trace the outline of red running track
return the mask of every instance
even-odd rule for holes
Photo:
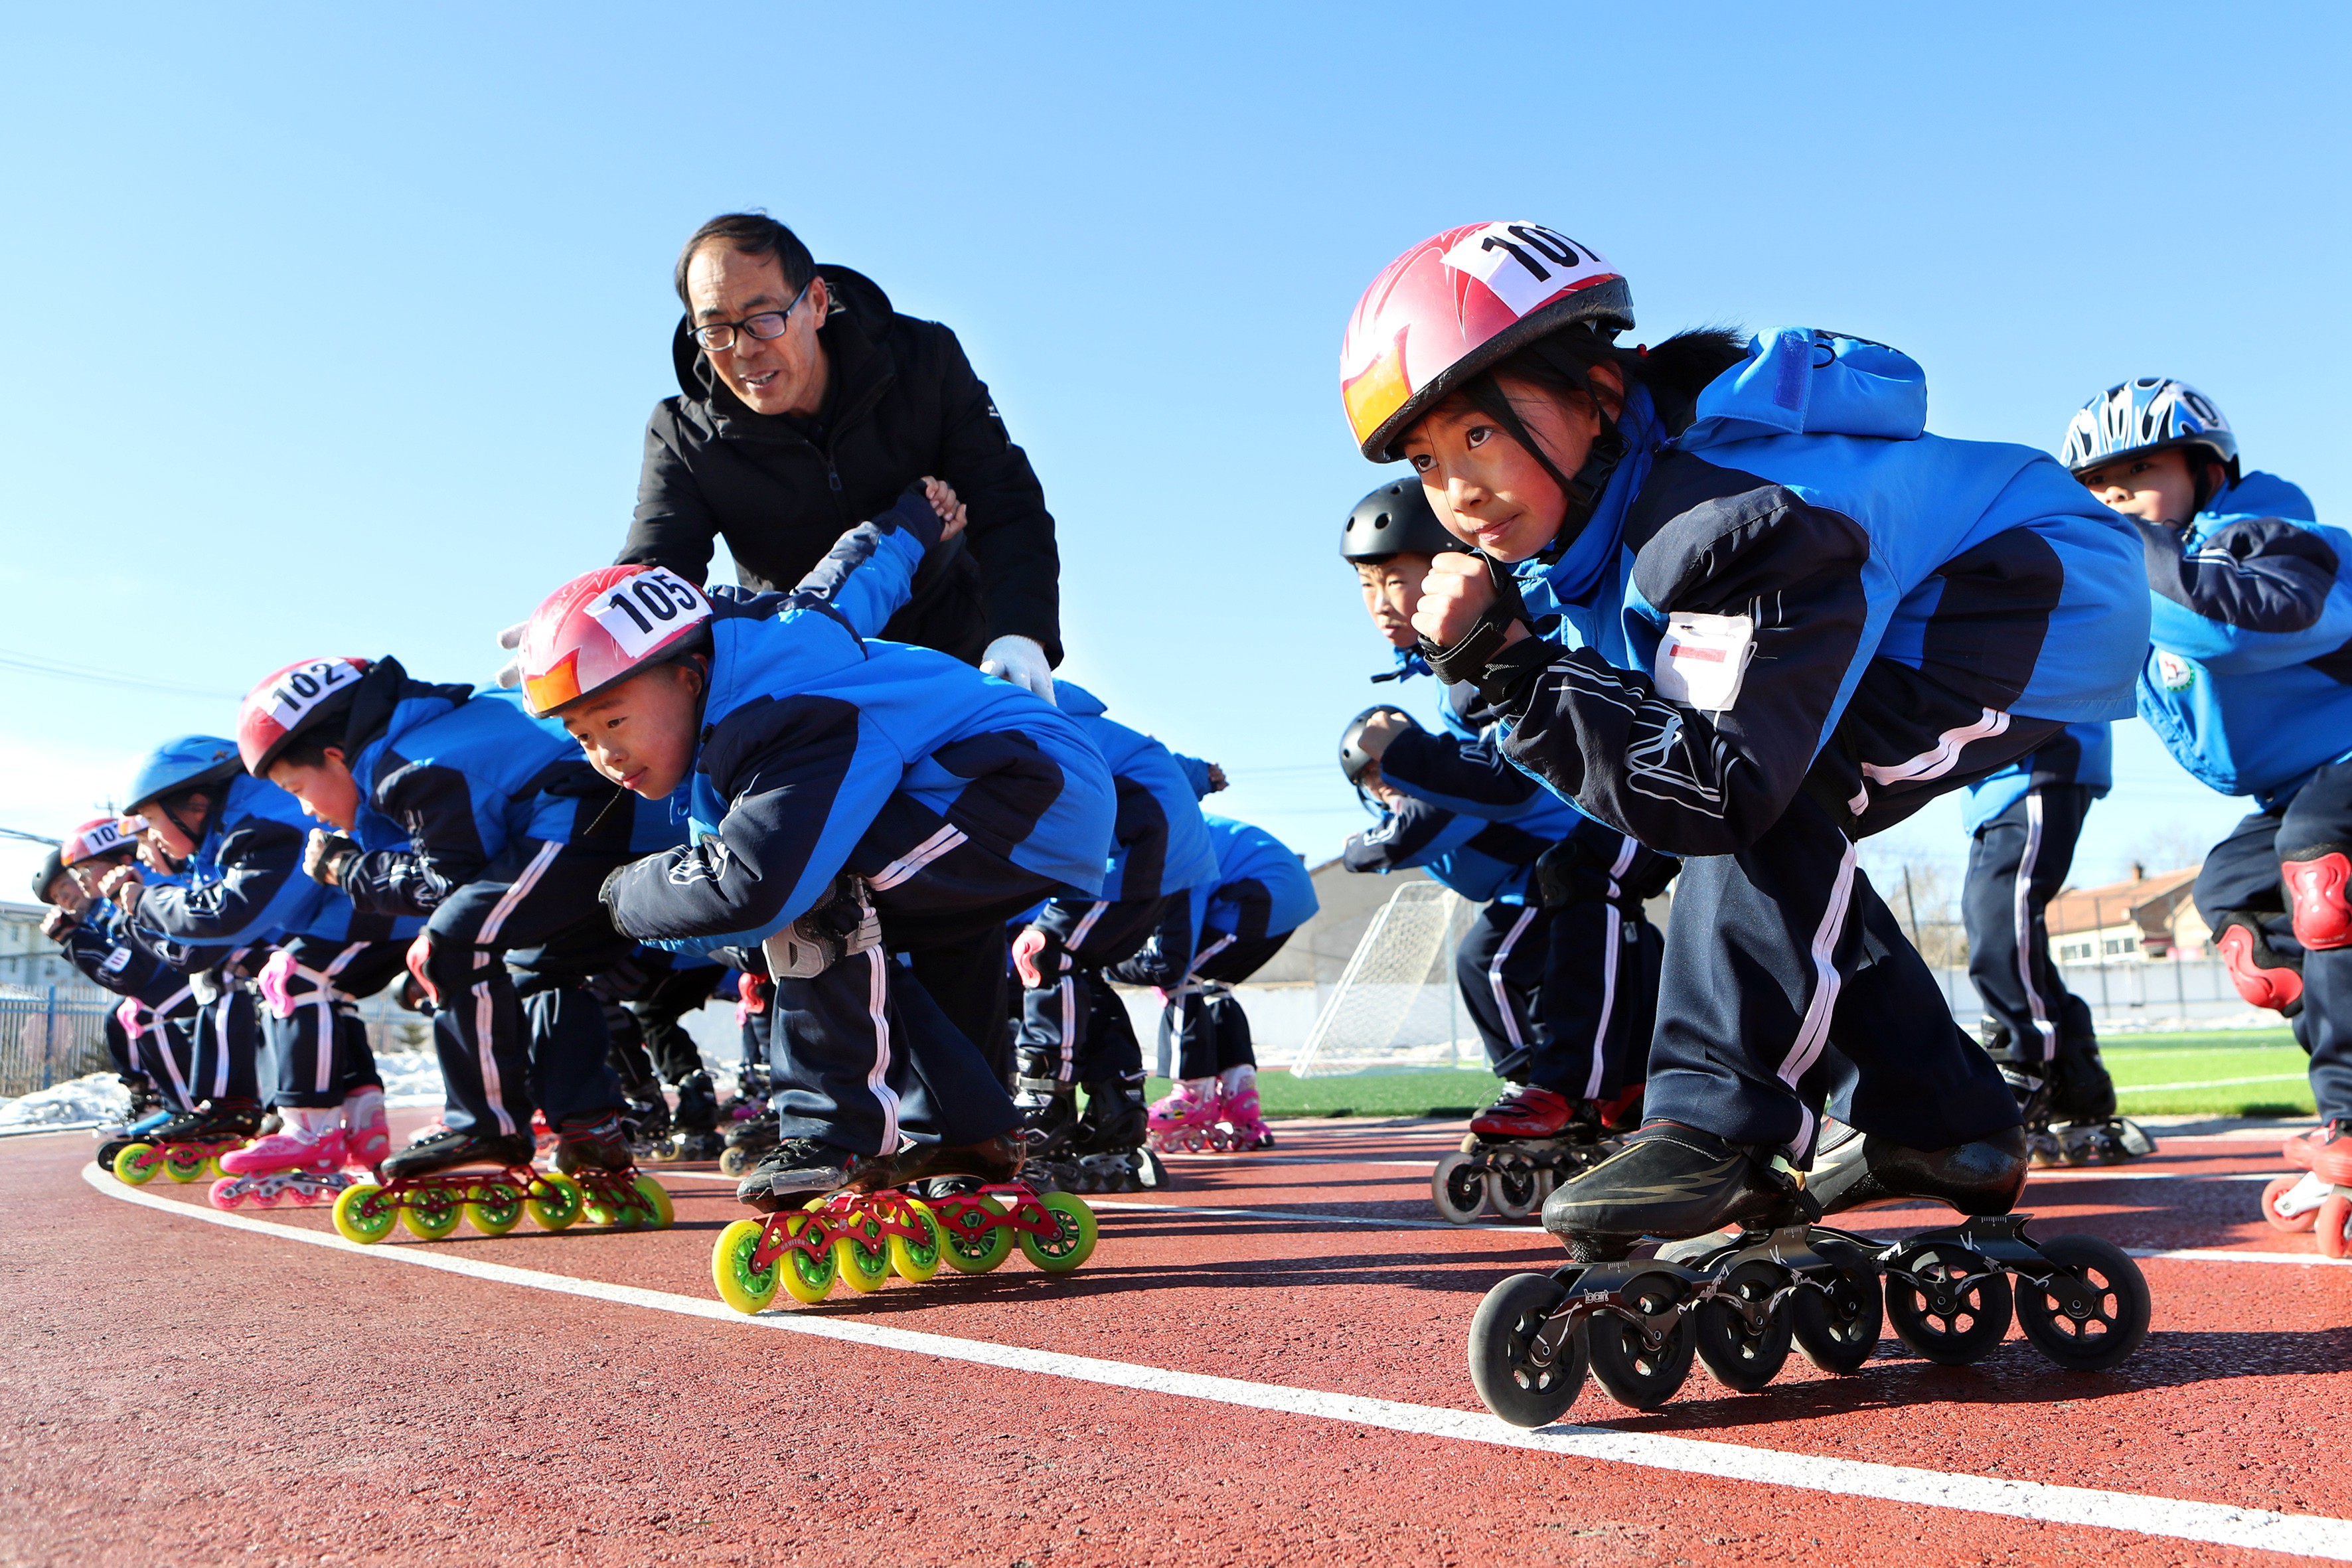
[[[741,1319],[716,1303],[707,1268],[712,1237],[740,1210],[708,1167],[666,1167],[679,1221],[668,1233],[540,1232],[351,1248],[315,1210],[208,1218],[202,1188],[91,1183],[86,1133],[0,1143],[0,1259],[11,1310],[1,1320],[0,1563],[1045,1563],[2009,1562],[2279,1562],[2284,1553],[2352,1559],[2352,1476],[2325,1458],[2326,1423],[2352,1394],[2351,1275],[2254,1218],[2259,1174],[2279,1173],[2275,1138],[2168,1138],[2159,1159],[2116,1172],[2053,1172],[2028,1193],[2038,1235],[2085,1229],[2144,1252],[2157,1306],[2150,1344],[2113,1373],[2062,1374],[2017,1337],[1976,1368],[1936,1368],[1888,1339],[1859,1376],[1834,1380],[1798,1360],[1762,1394],[1728,1394],[1698,1372],[1672,1405],[1640,1416],[1589,1388],[1564,1427],[1521,1435],[1484,1415],[1463,1372],[1463,1333],[1481,1292],[1506,1272],[1554,1266],[1558,1250],[1532,1227],[1444,1227],[1427,1206],[1426,1167],[1458,1128],[1341,1122],[1285,1125],[1274,1154],[1181,1161],[1168,1193],[1099,1203],[1102,1245],[1084,1270],[1054,1279],[1015,1258],[1001,1270]],[[1936,1222],[1926,1211],[1870,1216],[1885,1234]]]

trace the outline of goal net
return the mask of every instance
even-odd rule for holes
[[[1459,1005],[1452,972],[1456,936],[1470,906],[1457,895],[1434,881],[1415,881],[1401,886],[1369,924],[1328,1005],[1321,1011],[1292,1070],[1297,1077],[1439,1069],[1483,1063],[1474,1028]]]

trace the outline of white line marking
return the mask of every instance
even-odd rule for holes
[[[225,1227],[489,1281],[699,1319],[1064,1379],[1428,1436],[1542,1451],[1558,1456],[1832,1494],[2352,1562],[2352,1521],[1807,1455],[1722,1442],[1562,1424],[1532,1431],[1512,1427],[1486,1414],[1201,1374],[899,1329],[849,1319],[774,1312],[747,1319],[719,1301],[521,1268],[431,1251],[425,1245],[357,1246],[340,1237],[177,1202],[123,1184],[86,1166],[82,1178],[103,1195]]]
[[[2117,1085],[2115,1092],[2121,1094],[2193,1090],[2224,1087],[2290,1082],[2305,1082],[2308,1076],[2305,1072],[2188,1082],[2180,1082],[2147,1085]]]

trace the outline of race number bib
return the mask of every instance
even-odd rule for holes
[[[348,659],[320,659],[296,667],[281,676],[269,695],[271,719],[283,729],[290,731],[302,717],[327,700],[353,689],[364,672]]]
[[[1719,712],[1734,708],[1753,650],[1754,624],[1750,616],[1673,612],[1654,664],[1654,679],[1660,696],[1701,710]]]
[[[631,659],[639,658],[685,628],[710,618],[711,605],[698,588],[667,570],[656,567],[641,573],[616,585],[601,603],[589,606],[588,613]]]
[[[1611,275],[1612,270],[1596,253],[1550,229],[1529,223],[1495,223],[1475,229],[1451,247],[1442,259],[1447,267],[1477,279],[1517,317],[1584,280]]]

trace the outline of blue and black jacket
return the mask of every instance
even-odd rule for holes
[[[905,566],[938,538],[939,520],[914,496],[875,522],[852,531],[803,585],[791,593],[713,600],[709,687],[688,795],[691,845],[633,862],[607,882],[604,896],[623,933],[656,946],[690,952],[753,946],[817,904],[845,869],[887,889],[913,852],[936,856],[968,839],[1035,877],[1092,896],[1101,891],[1117,805],[1108,769],[1076,721],[1025,691],[929,649],[866,638],[855,627],[904,586]],[[944,822],[929,841],[911,846],[888,830],[868,837],[894,796],[903,795]],[[966,793],[982,777],[992,787]]]
[[[2352,531],[2317,522],[2310,500],[2297,486],[2257,471],[2216,496],[2184,532],[2131,519],[2142,541],[2152,605],[2151,644],[2137,688],[2139,712],[2189,773],[2225,795],[2252,795],[2266,811],[2284,805],[2320,767],[2352,757]]]
[[[2147,634],[2139,546],[2129,528],[2045,454],[2023,447],[1952,440],[1925,433],[1925,376],[1910,358],[1885,346],[1828,332],[1782,329],[1762,334],[1697,396],[1693,423],[1670,436],[1644,387],[1634,387],[1617,426],[1629,446],[1581,532],[1513,570],[1539,639],[1500,653],[1481,681],[1511,719],[1504,754],[1598,818],[1665,854],[1731,854],[1757,841],[1805,787],[1858,836],[1891,825],[1935,795],[2007,763],[2064,724],[2124,717]],[[1675,613],[1717,617],[1706,625],[1751,640],[1727,705],[1704,709],[1662,695],[1655,670]]]
[[[203,841],[189,858],[183,879],[149,887],[140,899],[133,922],[143,931],[189,948],[233,949],[300,935],[332,940],[393,937],[392,922],[356,917],[350,898],[312,879],[300,868],[310,823],[295,797],[274,784],[240,773],[232,777],[205,826]]]
[[[1103,757],[1111,773],[1118,800],[1114,838],[1100,896],[1110,901],[1153,900],[1190,888],[1216,876],[1217,861],[1198,801],[1207,780],[1203,763],[1197,784],[1189,766],[1154,738],[1107,719],[1105,704],[1082,688],[1059,679],[1055,683],[1056,708],[1074,721]]]
[[[163,1007],[186,994],[190,971],[212,966],[226,958],[229,949],[184,950],[138,932],[111,903],[96,903],[58,939],[67,960],[89,981],[110,992],[136,1000],[151,1009]],[[171,961],[175,957],[185,961],[184,968]],[[151,893],[156,882],[151,874],[149,883]]]
[[[1197,952],[1225,933],[1249,941],[1285,934],[1297,929],[1316,913],[1320,905],[1308,874],[1297,856],[1274,836],[1252,825],[1206,814],[1203,821],[1218,859],[1217,876],[1192,890]]]
[[[2057,739],[2037,747],[2033,752],[1969,785],[1963,813],[1965,830],[1972,836],[1986,824],[2011,808],[2032,789],[2074,785],[2086,787],[2094,799],[2105,796],[2113,784],[2113,742],[2110,723],[2098,721],[2069,724]]]

